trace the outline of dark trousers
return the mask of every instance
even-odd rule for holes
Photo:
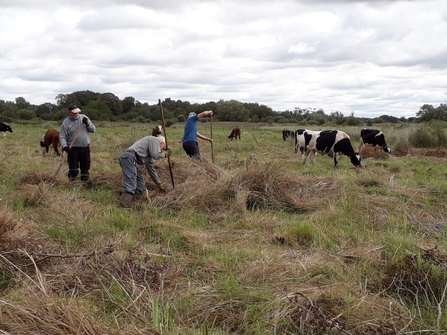
[[[69,167],[68,175],[69,181],[75,181],[79,172],[79,168],[81,173],[81,181],[87,181],[89,178],[89,172],[91,164],[90,153],[90,147],[88,146],[86,147],[72,147],[71,151],[67,154],[67,159]]]
[[[195,142],[192,141],[188,142],[183,142],[182,146],[188,156],[199,161],[201,160],[199,147],[198,142],[194,141]]]

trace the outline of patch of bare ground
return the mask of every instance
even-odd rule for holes
[[[419,153],[421,156],[430,157],[442,158],[446,160],[447,160],[447,150],[439,149],[434,149],[432,150],[423,150],[419,151]]]
[[[439,149],[415,149],[408,146],[404,144],[397,144],[392,150],[391,156],[384,152],[381,148],[368,146],[363,148],[361,152],[362,159],[371,158],[378,160],[386,160],[393,156],[398,157],[411,156],[430,157],[443,158],[447,160],[447,150],[438,148]]]
[[[385,160],[389,159],[389,154],[384,152],[380,147],[365,146],[360,152],[362,159],[370,158],[377,159]]]

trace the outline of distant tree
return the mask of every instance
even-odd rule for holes
[[[131,111],[136,105],[136,101],[134,97],[125,97],[121,103],[123,111],[123,113],[127,113]]]
[[[68,96],[65,94],[60,93],[55,97],[56,103],[57,106],[66,108],[67,106],[68,108],[67,102]]]
[[[271,108],[264,105],[261,105],[257,103],[243,103],[243,106],[248,110],[249,114],[249,119],[253,121],[253,122],[257,122],[259,120],[273,115],[273,111]]]
[[[326,117],[323,112],[323,116],[321,113],[313,113],[309,116],[308,120],[309,124],[313,121],[318,125],[320,126],[326,123]]]
[[[183,115],[179,115],[178,117],[177,115],[178,122],[183,123],[186,121],[186,117]]]
[[[17,110],[18,109],[27,109],[30,105],[30,104],[25,98],[21,97],[17,97],[15,100]]]
[[[432,105],[428,104],[423,104],[425,105],[421,106],[419,110],[416,114],[416,115],[419,119],[422,122],[431,120],[433,117],[434,112],[434,108]]]
[[[336,123],[338,125],[342,125],[345,121],[345,119],[343,113],[339,111],[334,111],[336,112],[331,112],[330,117],[330,119]]]
[[[351,111],[351,115],[350,116],[346,118],[346,124],[350,126],[357,126],[361,124],[361,121],[357,118],[355,117],[354,112],[355,111]]]
[[[121,114],[123,112],[123,108],[120,100],[117,96],[112,93],[103,93],[99,95],[98,100],[102,102],[109,108],[112,113],[112,114],[116,116]]]
[[[36,116],[34,111],[27,109],[19,109],[16,113],[16,119],[23,120],[31,120],[35,118],[35,116]]]
[[[37,117],[41,117],[44,113],[45,114],[49,116],[53,115],[57,110],[58,112],[58,106],[54,104],[48,102],[37,106],[37,107],[35,112]]]
[[[447,121],[447,104],[442,104],[441,102],[440,106],[439,106],[434,109],[433,118],[434,119],[436,120]]]
[[[295,107],[294,110],[294,114],[301,120],[302,120],[303,110],[301,108],[297,107]]]
[[[89,116],[90,119],[99,120],[111,120],[113,115],[109,107],[102,101],[95,100],[91,100],[85,107],[82,112]]]
[[[86,91],[77,91],[72,93],[68,95],[66,103],[67,103],[67,107],[71,104],[75,104],[79,107],[81,108],[87,105],[90,101],[99,99],[98,98],[99,94],[89,90],[84,90]]]
[[[386,122],[391,123],[397,123],[399,122],[399,118],[393,116],[387,115],[381,115],[380,118]]]
[[[225,101],[221,100],[216,107],[216,117],[221,121],[249,121],[249,113],[242,103],[235,100]]]

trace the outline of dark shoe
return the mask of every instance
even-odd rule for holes
[[[140,200],[142,196],[142,194],[134,194],[133,196],[133,200],[136,201]]]
[[[119,202],[121,206],[127,208],[131,208],[131,204],[133,199],[133,195],[128,193],[125,193],[123,192],[120,197],[120,198]]]

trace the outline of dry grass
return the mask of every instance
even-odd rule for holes
[[[289,334],[399,334],[428,328],[427,334],[437,334],[437,329],[407,308],[401,299],[403,291],[411,292],[411,273],[418,273],[418,261],[445,272],[447,268],[443,239],[445,228],[444,208],[438,206],[445,195],[441,189],[435,192],[427,186],[415,186],[405,181],[419,177],[416,169],[407,168],[413,156],[425,154],[402,145],[393,147],[393,156],[367,147],[362,153],[366,162],[364,170],[352,169],[346,159],[334,170],[332,161],[321,158],[315,166],[305,168],[296,163],[296,155],[284,153],[281,160],[263,158],[272,156],[270,148],[258,148],[257,155],[246,155],[248,159],[222,164],[205,161],[200,163],[176,155],[170,161],[176,187],[170,184],[170,171],[167,160],[156,161],[159,176],[168,188],[166,193],[159,192],[143,170],[150,194],[150,200],[142,198],[130,212],[117,207],[122,182],[114,151],[110,156],[106,149],[96,156],[94,164],[102,172],[93,174],[89,182],[69,184],[61,172],[56,179],[52,168],[44,172],[24,168],[13,171],[0,164],[0,168],[18,181],[0,208],[0,322],[0,332],[11,334],[206,334],[252,334],[266,333]],[[410,263],[412,271],[406,272],[399,266],[399,252]],[[227,142],[222,152],[232,152],[245,144]],[[59,164],[59,160],[38,157],[42,162]],[[47,232],[52,230],[68,236],[59,239]],[[308,244],[300,243],[299,234],[308,234]],[[111,137],[112,146],[123,146],[117,137]],[[402,244],[385,243],[388,236]],[[256,145],[261,146],[263,140],[260,133]],[[175,324],[174,328],[167,327],[167,319]],[[154,301],[160,304],[158,315]],[[398,277],[392,270],[401,271]]]

